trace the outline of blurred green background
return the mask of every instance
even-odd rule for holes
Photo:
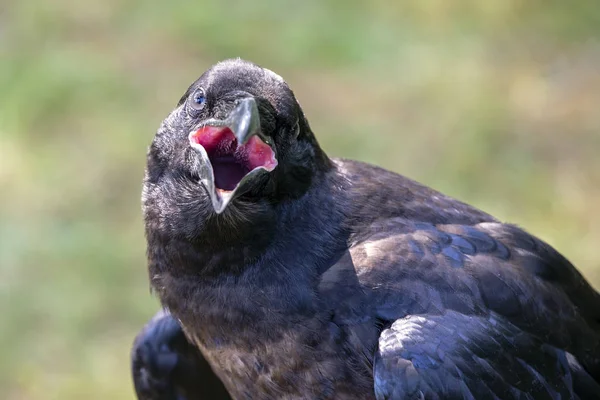
[[[144,1],[4,0],[0,6],[0,322],[0,399],[132,399],[128,352],[135,333],[158,307],[148,290],[139,197],[146,150],[158,125],[193,80],[210,65],[224,58],[240,56],[279,72],[294,89],[325,149],[331,154],[368,161],[402,173],[520,225],[554,245],[578,266],[596,287],[600,287],[600,12],[597,1],[531,0],[293,1]]]

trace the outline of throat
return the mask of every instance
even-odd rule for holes
[[[218,189],[230,191],[234,189],[241,181],[246,174],[250,172],[248,168],[237,160],[235,156],[231,155],[215,157],[211,160],[211,162],[214,174],[215,185]]]

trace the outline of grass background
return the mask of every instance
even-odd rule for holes
[[[596,287],[600,288],[600,64],[600,9],[594,0],[485,0],[376,0],[232,1],[144,1],[4,0],[0,5],[0,343],[0,397],[4,399],[130,399],[129,350],[134,334],[158,307],[148,290],[139,197],[146,149],[157,127],[190,83],[210,65],[223,58],[241,56],[279,72],[295,90],[323,146],[332,155],[366,160],[402,173],[520,225],[550,242],[571,259]]]

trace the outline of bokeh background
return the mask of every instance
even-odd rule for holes
[[[517,223],[556,246],[600,289],[600,8],[595,0],[423,0],[183,1],[148,1],[2,0],[0,10],[0,399],[132,399],[128,349],[136,332],[159,306],[148,290],[140,198],[146,148],[159,124],[189,85],[205,69],[222,58],[241,56],[277,71],[294,88],[324,148],[332,155],[369,161],[410,176],[509,221]]]

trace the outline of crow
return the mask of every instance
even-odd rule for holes
[[[221,381],[232,399],[600,399],[600,296],[568,260],[546,243],[513,224],[503,223],[486,213],[403,176],[366,163],[328,157],[320,147],[293,92],[278,74],[247,61],[233,58],[214,65],[189,87],[175,108],[161,124],[148,151],[142,197],[149,275],[152,287],[166,311],[139,336],[133,351],[134,379],[156,393],[160,387],[176,387],[188,393],[155,398],[218,398],[203,395],[201,390],[218,390]],[[175,335],[187,344],[176,349],[168,343]],[[170,373],[190,359],[197,360],[178,374]],[[197,388],[191,388],[182,375],[195,376]],[[161,349],[172,356],[172,363],[160,361]],[[169,325],[169,333],[159,332],[162,324]],[[138,391],[140,399],[151,398]]]

